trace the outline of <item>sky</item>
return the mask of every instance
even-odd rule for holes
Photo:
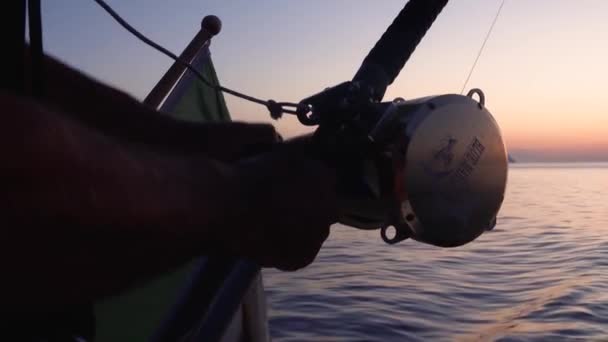
[[[507,0],[505,5],[469,83],[468,88],[479,87],[486,93],[486,105],[500,125],[509,151],[519,161],[608,161],[608,19],[608,0]],[[178,55],[196,33],[204,16],[213,13],[221,18],[223,25],[221,33],[213,39],[211,49],[214,63],[222,84],[261,98],[295,102],[327,87],[351,79],[364,57],[404,5],[406,0],[365,1],[361,0],[171,0],[106,0],[137,29]],[[121,89],[142,100],[171,64],[169,59],[141,43],[125,31],[91,0],[55,0],[43,2],[44,45],[47,52],[91,76]],[[401,97],[408,99],[444,93],[459,93],[497,10],[502,0],[451,0],[387,93],[386,99]],[[287,137],[309,132],[292,117],[271,121],[265,108],[225,95],[234,120],[273,123],[282,134]]]

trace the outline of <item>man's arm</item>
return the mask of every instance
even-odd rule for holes
[[[277,140],[277,134],[272,126],[264,124],[222,123],[194,123],[177,120],[144,105],[128,95],[94,80],[50,57],[45,57],[45,91],[44,102],[71,116],[75,120],[106,134],[116,137],[124,141],[149,145],[168,150],[174,153],[203,153],[212,158],[225,161],[234,161],[243,155],[266,149]]]
[[[199,255],[224,255],[249,258],[263,265],[294,271],[312,262],[329,232],[329,225],[335,222],[337,213],[332,172],[319,162],[306,156],[306,151],[299,145],[278,145],[270,152],[229,166],[197,154],[172,154],[139,144],[127,144],[28,99],[0,93],[0,107],[4,113],[0,127],[0,152],[4,160],[0,167],[0,210],[2,241],[0,249],[0,267],[4,275],[0,297],[5,309],[26,310],[31,307],[42,308],[86,302],[117,293],[173,268]]]

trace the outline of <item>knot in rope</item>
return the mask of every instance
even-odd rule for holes
[[[266,106],[270,114],[271,118],[272,118],[276,120],[282,117],[283,113],[283,106],[279,103],[273,100],[269,100],[266,102]]]

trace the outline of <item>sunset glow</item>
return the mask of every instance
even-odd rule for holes
[[[518,160],[608,160],[608,102],[606,98],[608,74],[608,22],[604,19],[608,10],[608,2],[601,0],[568,1],[562,0],[508,0],[468,85],[483,89],[487,97],[487,106],[500,124],[509,149]],[[213,13],[223,20],[223,31],[213,40],[212,51],[218,73],[224,84],[261,97],[289,101],[297,101],[328,86],[350,79],[368,51],[403,6],[404,0],[375,2],[359,1],[244,1],[207,1],[181,0],[172,2],[138,0],[126,2],[110,1],[134,25],[174,51],[179,52],[195,34],[202,16]],[[144,46],[124,32],[90,2],[75,3],[65,1],[44,3],[46,47],[52,54],[142,99],[170,64],[166,58]],[[459,91],[501,1],[460,0],[449,3],[387,94],[388,99],[395,97],[411,98]],[[266,109],[226,96],[235,119],[251,121],[269,121]],[[286,137],[307,131],[291,117],[274,123]]]

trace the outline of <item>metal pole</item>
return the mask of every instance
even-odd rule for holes
[[[212,37],[218,34],[221,30],[221,20],[215,16],[211,15],[205,17],[202,21],[200,30],[189,44],[179,56],[181,60],[191,63],[194,58],[197,54],[205,45],[209,44]],[[183,74],[186,68],[180,63],[174,62],[170,68],[166,72],[144,100],[143,103],[153,108],[158,108]]]

